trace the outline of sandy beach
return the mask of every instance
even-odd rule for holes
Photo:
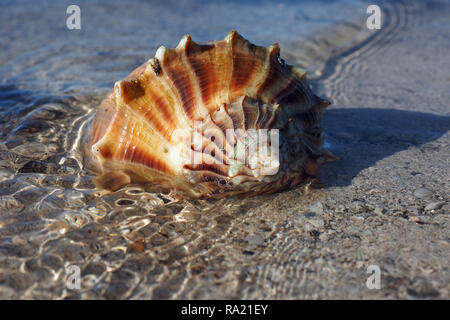
[[[133,185],[112,193],[100,195],[93,189],[92,176],[83,171],[78,149],[85,122],[93,116],[96,107],[113,83],[147,58],[148,47],[142,45],[114,56],[114,46],[104,50],[90,48],[92,57],[80,48],[70,55],[63,45],[14,58],[7,50],[1,55],[3,80],[0,91],[0,268],[0,299],[67,298],[86,299],[450,299],[449,169],[450,165],[450,75],[450,5],[445,1],[395,1],[382,6],[384,21],[380,31],[366,30],[364,22],[366,3],[350,3],[346,10],[357,6],[359,17],[351,22],[339,22],[340,27],[321,26],[315,35],[296,34],[299,41],[286,37],[281,38],[282,54],[289,63],[307,67],[315,91],[333,101],[324,118],[327,146],[341,159],[324,165],[315,180],[284,192],[250,198],[215,200],[176,200],[167,195],[146,192],[145,186]],[[70,264],[80,266],[82,275],[81,290],[67,289],[67,268]],[[380,269],[380,289],[370,289],[366,284],[369,265]],[[54,57],[59,49],[68,54],[62,61]],[[249,34],[255,41],[263,39],[264,34]],[[10,28],[10,39],[19,37]],[[44,96],[36,96],[36,92],[46,92]],[[121,37],[130,39],[126,31]],[[133,41],[123,40],[128,46]],[[70,71],[58,72],[63,67]]]

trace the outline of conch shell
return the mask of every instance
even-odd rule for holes
[[[92,123],[85,147],[87,167],[99,174],[95,181],[97,187],[113,190],[132,182],[149,182],[163,189],[174,189],[185,195],[193,197],[218,197],[242,193],[253,194],[276,191],[297,185],[309,176],[314,175],[319,165],[335,157],[323,148],[322,113],[329,103],[314,94],[307,83],[304,70],[287,65],[280,57],[278,43],[266,48],[254,45],[232,30],[224,40],[201,45],[196,43],[186,34],[175,49],[160,47],[153,58],[135,70],[125,79],[115,83],[114,89],[101,104]]]

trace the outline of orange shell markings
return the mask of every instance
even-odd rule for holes
[[[277,191],[297,185],[315,173],[321,163],[335,157],[323,147],[322,114],[329,103],[313,93],[306,79],[305,70],[288,65],[281,59],[278,43],[267,47],[253,45],[235,31],[231,31],[223,40],[205,44],[196,44],[189,35],[183,37],[175,49],[160,47],[153,58],[135,70],[126,78],[115,83],[113,91],[102,101],[90,126],[85,146],[85,166],[97,175],[94,181],[97,187],[114,191],[130,183],[148,183],[162,190],[174,190],[187,197],[220,197],[237,194],[254,194]],[[264,152],[254,152],[254,145],[260,145],[262,140],[266,143]]]

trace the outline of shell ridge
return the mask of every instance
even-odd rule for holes
[[[116,153],[111,157],[117,160],[122,160],[126,162],[130,162],[137,161],[147,166],[160,171],[167,171],[174,172],[177,170],[169,170],[169,166],[164,165],[164,163],[155,158],[152,154],[156,150],[149,150],[153,152],[144,152],[141,148],[138,143],[132,145],[134,152],[130,155],[137,158],[131,158],[127,156],[128,150],[123,147],[124,136],[126,135],[131,137],[131,139],[126,139],[126,143],[130,144],[135,136],[134,131],[136,127],[143,127],[143,132],[153,132],[159,138],[159,142],[154,141],[152,145],[159,147],[166,145],[171,149],[173,148],[168,140],[157,130],[155,128],[147,119],[141,120],[142,118],[139,113],[122,100],[118,100],[118,104],[117,107],[124,107],[130,112],[125,125],[121,127],[121,131],[119,134],[119,141],[117,141]],[[174,161],[170,161],[167,156],[161,156],[161,158],[165,160],[166,163],[174,164]],[[116,91],[116,95],[120,95],[120,82]],[[140,124],[140,126],[136,125]]]
[[[259,117],[260,111],[259,104],[258,106],[259,100],[257,100],[246,98],[243,102],[243,108],[244,112],[246,115],[247,123],[246,127],[249,129],[257,129],[257,121]]]
[[[202,131],[204,134],[203,136],[209,141],[213,143],[216,147],[215,151],[219,151],[221,156],[221,160],[224,161],[227,157],[225,152],[226,148],[226,138],[225,134],[214,122],[211,117],[211,115],[209,115],[209,116],[205,122],[203,122],[202,127]],[[214,139],[211,138],[214,137]]]
[[[220,132],[221,132],[222,136],[221,138],[223,142],[223,146],[224,150],[230,150],[234,144],[234,140],[230,142],[228,138],[231,138],[226,135],[226,130],[230,128],[225,128],[226,124],[220,123],[221,122],[215,120],[213,116],[213,115],[218,113],[222,109],[220,109],[218,110],[212,114],[210,114],[210,118],[212,122]],[[224,152],[225,156],[227,156],[225,152]]]
[[[189,35],[183,37],[179,44],[177,48],[181,57],[181,62],[184,67],[187,71],[186,72],[188,78],[193,88],[192,92],[190,95],[192,105],[195,110],[195,119],[203,118],[210,112],[203,102],[202,97],[200,93],[202,89],[199,82],[198,78],[192,67],[190,62],[188,58],[188,49],[194,49],[199,47],[191,38]]]
[[[197,100],[210,112],[219,104],[223,102],[218,100],[217,97],[219,94],[216,82],[220,79],[216,73],[212,62],[215,58],[212,51],[216,47],[210,44],[204,45],[194,45],[186,46],[185,51],[183,55],[186,65],[188,65],[192,73],[192,77],[196,83]]]
[[[171,141],[168,138],[170,135],[165,132],[164,127],[164,120],[166,120],[160,109],[151,104],[151,101],[148,101],[147,95],[150,93],[146,91],[147,96],[141,93],[141,95],[132,99],[127,100],[123,100],[123,106],[129,109],[137,118],[140,114],[151,128],[152,128],[160,135],[161,139],[168,143]],[[145,105],[149,106],[145,113],[139,106],[137,109],[132,105],[139,104],[139,102],[144,102]],[[122,80],[119,86],[121,90],[125,89],[123,87],[127,85],[128,81]],[[134,136],[131,132],[129,136]],[[122,94],[118,94],[123,97],[123,91]],[[141,100],[143,101],[138,101],[138,99]],[[137,81],[136,79],[132,81]]]
[[[159,108],[150,107],[146,113],[142,113],[131,106],[132,99],[127,102],[122,99],[122,106],[126,108],[131,114],[134,118],[139,119],[144,119],[147,125],[158,135],[162,142],[170,146],[170,136],[163,134],[161,128],[164,126],[163,123],[164,118],[163,118]],[[130,130],[126,130],[126,132],[131,138],[126,140],[128,147],[132,139],[135,135],[134,134],[135,127],[133,125]],[[122,86],[127,82],[121,80],[118,85],[118,90],[123,90]],[[121,96],[120,91],[116,93],[119,97]],[[127,152],[127,149],[125,149],[125,154],[122,156],[125,156]],[[152,117],[148,116],[151,112]],[[125,129],[129,127],[127,126]],[[120,144],[119,147],[120,150]]]
[[[321,123],[324,110],[329,103],[314,94],[306,78],[306,70],[286,64],[280,57],[280,49],[277,43],[267,47],[257,46],[240,35],[236,30],[232,30],[223,40],[203,45],[195,43],[189,35],[183,36],[175,48],[159,47],[153,58],[116,84],[113,91],[102,103],[92,125],[91,138],[87,141],[91,159],[96,160],[103,175],[97,178],[95,184],[113,189],[130,182],[149,182],[197,197],[204,196],[218,197],[240,193],[272,192],[296,185],[315,173],[320,164],[325,161],[335,159],[323,146],[324,135]],[[279,129],[279,136],[270,134],[270,129]],[[272,146],[279,147],[273,154]]]
[[[176,72],[166,69],[166,76],[172,84],[175,91],[179,99],[181,108],[185,113],[188,118],[191,122],[197,119],[197,115],[196,108],[194,101],[192,83],[185,75],[177,74]]]

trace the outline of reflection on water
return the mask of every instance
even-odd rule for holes
[[[0,60],[0,297],[57,298],[120,298],[253,297],[251,292],[245,292],[245,273],[236,276],[230,273],[244,259],[252,259],[255,248],[268,247],[265,257],[291,248],[271,248],[267,241],[290,217],[289,211],[277,214],[263,211],[276,198],[281,208],[290,206],[282,203],[283,196],[269,195],[248,199],[236,198],[219,200],[180,200],[173,195],[148,192],[148,185],[131,185],[113,193],[103,193],[93,189],[92,176],[83,170],[80,146],[87,121],[93,117],[96,107],[114,82],[151,57],[159,45],[175,46],[183,34],[190,33],[195,40],[205,41],[224,37],[233,27],[254,43],[265,45],[278,41],[289,63],[305,64],[316,80],[315,84],[324,94],[336,99],[345,99],[340,77],[362,67],[358,62],[359,56],[373,52],[385,39],[363,29],[366,3],[358,1],[282,2],[276,4],[266,1],[256,3],[236,1],[215,4],[208,1],[164,2],[136,2],[131,5],[122,2],[80,1],[82,17],[82,31],[65,30],[64,11],[70,2],[38,2],[17,1],[4,4],[0,14],[3,34]],[[391,33],[404,24],[405,7],[399,4],[389,6],[387,24]],[[65,270],[70,265],[80,266],[82,275],[82,290],[72,292],[64,286],[68,276]],[[315,187],[313,183],[296,188],[297,200],[308,205],[325,192]],[[218,292],[212,288],[237,279],[240,292],[226,290]],[[345,144],[348,137],[345,130],[330,136],[332,145]],[[219,268],[210,268],[224,261],[223,251],[236,252],[236,257]],[[332,110],[329,117],[343,118],[347,116],[345,110]],[[210,278],[211,288],[199,287],[197,279]],[[333,54],[345,58],[329,63],[324,69],[326,60]],[[353,116],[371,118],[370,110],[361,110]],[[422,143],[437,137],[423,135],[416,143]],[[328,124],[331,132],[339,131],[334,122]],[[231,239],[233,246],[228,248],[224,243]],[[446,131],[438,129],[437,136]]]

